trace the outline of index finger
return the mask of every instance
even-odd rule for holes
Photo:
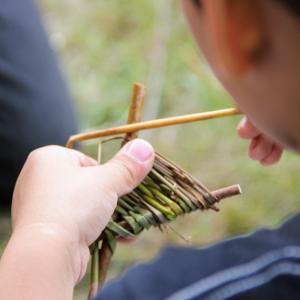
[[[261,133],[252,123],[245,115],[241,121],[238,126],[237,129],[237,131],[240,137],[244,139],[252,139],[260,135]]]

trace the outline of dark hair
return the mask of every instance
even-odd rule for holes
[[[296,15],[298,16],[296,17],[300,17],[300,1],[298,0],[276,0],[288,8],[290,12]]]

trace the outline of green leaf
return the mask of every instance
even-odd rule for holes
[[[118,235],[118,236],[126,238],[133,238],[136,236],[133,234],[129,231],[124,228],[117,223],[113,221],[110,221],[107,226],[110,230]]]

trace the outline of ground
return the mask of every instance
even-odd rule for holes
[[[59,55],[62,67],[77,105],[81,130],[92,128],[103,128],[125,123],[132,83],[137,80],[148,85],[148,98],[146,106],[145,119],[197,112],[228,107],[232,105],[227,95],[214,77],[198,52],[189,32],[177,1],[106,0],[102,1],[94,0],[39,0],[40,5],[52,45]],[[235,129],[240,117],[221,119],[151,131],[141,135],[152,142],[156,150],[171,158],[204,182],[211,189],[237,183],[241,184],[243,191],[242,196],[226,200],[220,206],[221,212],[195,213],[187,217],[181,218],[172,225],[181,235],[191,238],[191,245],[202,246],[229,236],[245,233],[262,226],[278,226],[286,216],[297,213],[300,207],[300,187],[299,158],[293,154],[285,154],[281,162],[275,167],[265,168],[247,158],[247,143],[238,139]],[[117,276],[133,263],[151,259],[166,243],[187,244],[171,230],[163,233],[158,230],[151,230],[145,233],[130,247],[125,245],[118,247],[111,270],[110,277]],[[0,216],[0,247],[3,249],[9,233],[9,216]],[[85,299],[86,281],[76,291],[76,299]],[[87,143],[83,146],[87,153],[95,153],[94,144]],[[107,148],[106,152],[113,153],[115,147]]]

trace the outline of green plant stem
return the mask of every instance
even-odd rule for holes
[[[98,241],[95,241],[90,248],[92,252],[91,263],[91,267],[90,284],[90,288],[88,298],[88,300],[90,300],[94,299],[97,294],[98,288],[99,274],[98,270],[99,252]]]

